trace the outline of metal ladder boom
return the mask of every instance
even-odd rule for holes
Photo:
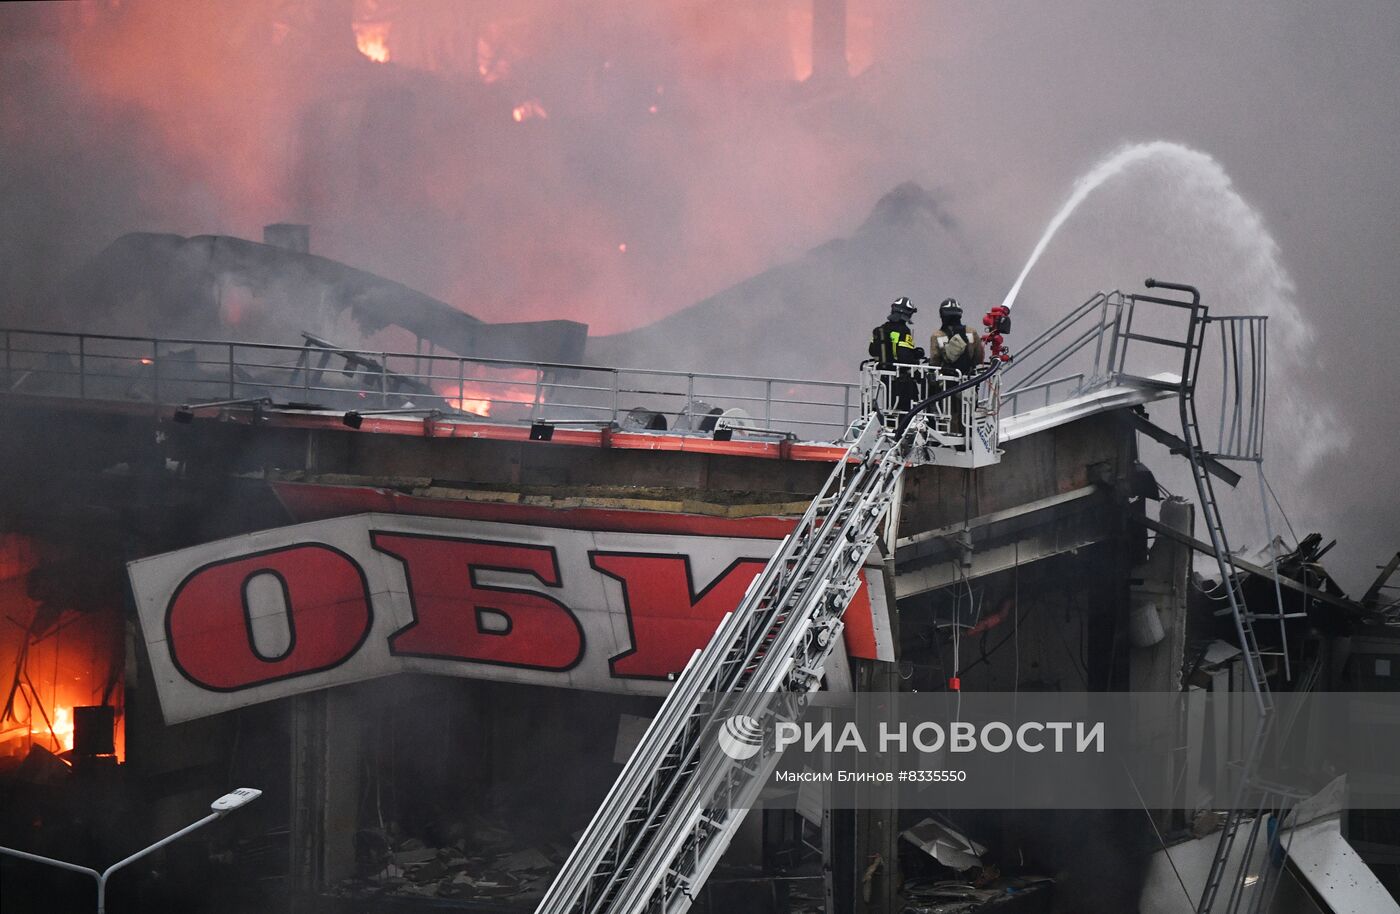
[[[861,419],[855,439],[801,519],[745,593],[739,607],[724,618],[708,645],[694,654],[537,909],[537,914],[682,914],[723,853],[780,754],[767,744],[751,758],[737,761],[724,752],[715,736],[717,726],[743,717],[758,722],[795,718],[820,682],[827,657],[839,641],[843,625],[841,617],[860,583],[860,575],[911,455],[928,446],[926,422],[913,414],[890,433],[877,413]],[[920,403],[916,411],[992,378],[1005,363],[996,362],[986,372]]]

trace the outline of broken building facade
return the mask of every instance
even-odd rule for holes
[[[352,910],[431,899],[477,910],[531,910],[691,652],[702,646],[845,450],[835,442],[861,402],[857,388],[787,381],[510,364],[511,374],[474,377],[486,414],[459,408],[472,371],[503,366],[418,353],[389,356],[324,347],[199,346],[172,358],[173,346],[7,332],[3,506],[7,594],[29,611],[4,641],[16,682],[4,736],[5,844],[100,863],[174,830],[231,786],[259,786],[263,800],[113,890],[113,909],[169,902],[190,909]],[[1205,545],[1191,502],[1165,495],[1142,461],[1141,436],[1180,446],[1143,408],[1172,396],[1165,383],[1068,383],[1058,392],[1031,376],[1002,410],[999,463],[978,468],[924,465],[906,472],[897,520],[847,617],[846,642],[827,671],[827,688],[869,691],[1244,691],[1246,668],[1192,566]],[[1074,899],[1080,910],[1127,910],[1159,876],[1161,840],[1209,836],[1210,825],[1182,812],[939,814],[884,807],[875,794],[865,810],[829,810],[817,795],[798,810],[751,815],[696,906],[750,910],[969,910],[1017,895],[1024,911]],[[1378,591],[1353,602],[1326,581],[1312,544],[1268,569],[1235,562],[1264,606],[1279,588],[1282,642],[1259,626],[1279,686],[1392,688],[1393,653]],[[67,745],[53,720],[59,707],[112,706],[121,739]],[[1395,887],[1393,819],[1377,814],[1348,822],[1353,841],[1388,885]],[[5,892],[20,911],[85,889],[5,860]],[[1219,798],[1189,733],[1172,766],[1185,810],[1209,810]],[[926,850],[929,829],[967,841],[965,868]],[[77,652],[86,666],[79,690],[63,681]],[[1209,471],[1225,485],[1236,471],[1216,461]]]

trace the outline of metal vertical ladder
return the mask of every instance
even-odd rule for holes
[[[1215,493],[1213,480],[1205,465],[1206,459],[1214,456],[1205,447],[1196,409],[1195,391],[1208,317],[1207,309],[1199,305],[1199,294],[1194,288],[1150,280],[1146,284],[1189,291],[1193,296],[1191,320],[1185,345],[1185,356],[1179,399],[1180,416],[1187,453],[1205,525],[1221,577],[1230,613],[1234,620],[1251,688],[1262,716],[1273,711],[1273,701],[1251,616],[1230,560],[1231,553],[1226,531]]]
[[[741,735],[758,736],[773,719],[794,719],[821,681],[825,661],[838,642],[844,625],[841,618],[860,582],[860,571],[875,543],[880,524],[897,495],[903,470],[931,446],[922,409],[992,378],[1005,363],[997,361],[982,374],[920,403],[891,431],[876,413],[858,420],[856,438],[798,524],[749,587],[738,608],[726,616],[705,649],[695,652],[537,909],[537,914],[682,914],[717,863],[780,754],[766,740],[752,757],[738,761],[720,747],[719,729],[738,721]]]
[[[1258,724],[1253,734],[1203,889],[1197,904],[1197,914],[1212,913],[1242,824],[1249,817],[1251,822],[1236,878],[1232,881],[1226,912],[1237,912],[1243,900],[1247,874],[1267,812],[1281,815],[1290,799],[1286,790],[1262,781],[1257,772],[1273,724],[1274,702],[1253,623],[1257,617],[1250,612],[1231,563],[1229,542],[1206,460],[1219,456],[1206,450],[1197,413],[1195,392],[1209,315],[1195,287],[1147,279],[1147,288],[1159,287],[1190,294],[1191,302],[1138,295],[1135,299],[1187,309],[1190,317],[1185,343],[1132,334],[1130,326],[1122,334],[1125,340],[1140,339],[1148,342],[1177,346],[1185,350],[1178,394],[1183,437],[1204,522],[1216,561],[1258,714]],[[1267,894],[1262,886],[1255,893],[1256,910]],[[1246,803],[1251,803],[1252,817],[1246,816]],[[1278,615],[1266,617],[1283,619],[1281,607]]]

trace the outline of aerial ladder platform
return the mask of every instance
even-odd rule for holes
[[[1009,331],[1009,313],[1002,307],[986,316],[992,361],[969,380],[948,377],[927,366],[866,367],[862,418],[852,427],[851,444],[811,505],[704,649],[694,654],[537,909],[537,914],[684,914],[713,870],[780,757],[762,738],[775,720],[795,720],[822,679],[825,663],[842,635],[842,618],[887,515],[897,508],[903,471],[910,465],[933,464],[974,468],[999,462],[1000,371],[1008,364],[999,333]],[[1211,914],[1223,888],[1231,914],[1244,906],[1248,867],[1269,818],[1279,819],[1298,797],[1258,776],[1275,711],[1264,657],[1276,652],[1287,662],[1285,612],[1252,613],[1232,572],[1229,543],[1211,475],[1223,473],[1221,460],[1262,461],[1263,317],[1211,317],[1194,286],[1148,280],[1147,285],[1190,295],[1190,301],[1146,295],[1099,294],[1026,347],[1023,357],[1067,334],[1076,336],[1010,389],[1010,398],[1058,384],[1043,377],[1094,342],[1093,376],[1071,375],[1081,392],[1124,381],[1177,394],[1183,435],[1174,451],[1187,457],[1224,590],[1223,614],[1233,618],[1258,719],[1196,910]],[[1222,401],[1218,444],[1208,449],[1196,406],[1196,389],[1208,327],[1220,330],[1226,387],[1235,390],[1234,404]],[[1180,353],[1180,375],[1138,376],[1125,370],[1129,343]],[[1162,336],[1133,327],[1139,303],[1177,311],[1188,318],[1183,339]],[[1255,621],[1277,621],[1285,643],[1281,652],[1263,651],[1256,636]],[[938,392],[903,412],[892,408],[899,382]],[[1247,832],[1238,873],[1226,875],[1240,833]],[[1097,312],[1100,324],[1082,333],[1075,323]],[[1253,893],[1251,908],[1258,910],[1274,886]],[[1278,836],[1269,837],[1268,850],[1277,851]]]
[[[776,719],[794,720],[821,682],[827,657],[841,640],[844,612],[859,585],[862,569],[899,494],[902,475],[907,466],[932,462],[972,466],[995,460],[994,438],[988,441],[986,429],[997,427],[996,376],[1006,363],[997,346],[990,364],[969,379],[932,377],[941,390],[899,415],[873,408],[852,426],[852,442],[801,519],[751,585],[737,608],[725,616],[708,645],[691,657],[613,786],[538,907],[539,914],[683,914],[718,862],[781,754],[762,735]],[[893,389],[876,378],[866,405],[880,401],[879,389]]]

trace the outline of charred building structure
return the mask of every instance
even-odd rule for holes
[[[101,868],[200,816],[211,798],[242,784],[265,791],[260,801],[126,873],[110,890],[112,910],[533,910],[693,651],[703,647],[846,453],[846,434],[880,390],[876,377],[860,384],[583,365],[574,327],[527,333],[450,317],[421,301],[417,352],[364,352],[309,334],[289,345],[4,330],[0,504],[7,699],[0,727],[0,843]],[[824,678],[827,691],[1249,691],[1257,674],[1276,689],[1394,689],[1394,610],[1383,597],[1393,563],[1361,599],[1349,599],[1326,577],[1316,536],[1251,559],[1221,550],[1219,508],[1166,493],[1143,461],[1142,442],[1161,444],[1213,486],[1235,486],[1262,458],[1264,319],[1181,314],[1149,295],[1098,294],[1028,343],[982,403],[982,453],[909,468],[877,556],[868,562]],[[1168,751],[1180,809],[1036,815],[826,807],[821,798],[749,816],[693,904],[698,911],[1192,910],[1220,859],[1221,786],[1205,778],[1205,720]],[[1250,903],[1268,887],[1270,910],[1350,910],[1399,886],[1394,818],[1334,813],[1284,860],[1264,861],[1241,891]],[[90,885],[3,859],[5,910],[85,905]],[[197,243],[206,258],[283,257],[248,241],[135,239],[128,247],[147,251]],[[1170,425],[1198,384],[1226,405],[1202,424]],[[1307,855],[1347,847],[1355,866],[1330,878],[1312,871]],[[485,359],[472,339],[523,340],[551,347]],[[1222,589],[1253,608],[1246,633],[1216,611]],[[370,309],[383,288],[361,276],[355,306]],[[308,282],[332,267],[307,259]]]

